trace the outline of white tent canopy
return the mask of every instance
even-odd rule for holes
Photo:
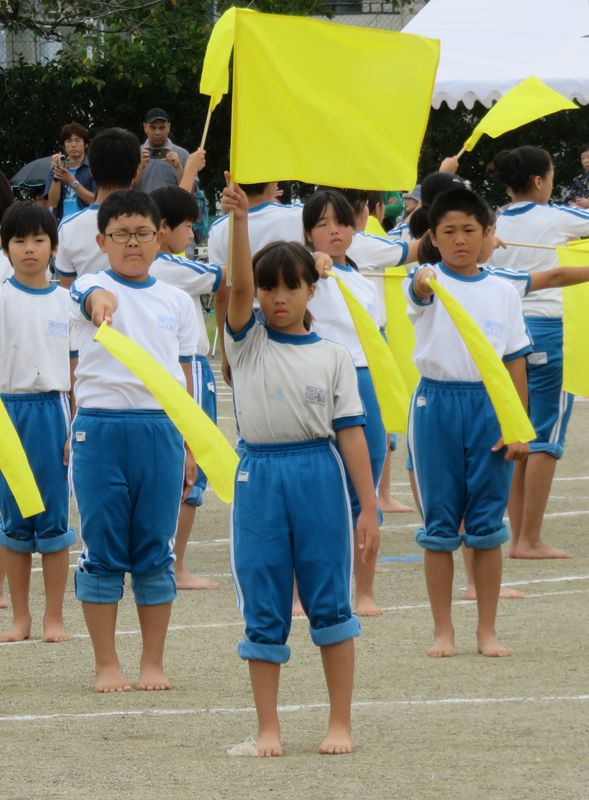
[[[527,76],[534,75],[570,99],[583,104],[589,103],[589,0],[450,0],[432,0],[408,23],[403,32],[441,39],[441,57],[431,104],[437,109],[444,101],[453,109],[460,102],[470,109],[477,100],[487,107]]]

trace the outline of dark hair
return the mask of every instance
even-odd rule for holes
[[[526,145],[510,150],[503,150],[496,154],[487,168],[487,172],[493,180],[500,184],[504,185],[514,192],[519,193],[526,191],[530,186],[530,182],[535,175],[544,178],[552,168],[552,160],[550,155],[546,150],[533,146]]]
[[[369,212],[372,216],[373,215],[378,205],[383,204],[384,206],[384,193],[381,191],[370,191],[366,194],[368,195],[367,199]]]
[[[278,284],[280,276],[291,290],[299,287],[302,281],[310,287],[318,281],[319,277],[313,257],[303,245],[297,242],[290,242],[278,241],[267,245],[257,252],[253,259],[254,280],[256,288],[267,290],[275,288]],[[307,309],[304,316],[304,326],[308,331],[311,327],[312,317]]]
[[[441,253],[433,243],[430,236],[430,231],[428,230],[419,240],[417,260],[419,264],[435,264],[441,261],[442,259]]]
[[[140,215],[150,219],[158,230],[162,219],[157,204],[149,194],[135,190],[121,190],[110,193],[98,209],[97,222],[99,232],[104,234],[109,222],[122,216]]]
[[[16,201],[10,184],[3,172],[0,172],[0,225],[4,212]]]
[[[65,124],[62,128],[59,135],[59,140],[61,144],[64,144],[66,140],[75,135],[83,140],[86,148],[89,144],[89,134],[87,129],[79,123],[71,121],[73,122]]]
[[[313,228],[317,225],[327,206],[331,204],[334,210],[335,216],[339,224],[355,228],[355,219],[354,210],[346,198],[340,191],[327,189],[316,191],[304,204],[302,217],[304,230],[306,234],[310,233]]]
[[[325,190],[339,192],[348,201],[354,212],[354,217],[359,216],[364,210],[368,202],[368,198],[369,192],[365,190],[341,188],[329,186],[318,186],[316,190],[320,191]]]
[[[4,213],[0,230],[2,248],[7,251],[10,240],[16,237],[24,237],[41,233],[48,234],[53,249],[58,245],[57,223],[55,218],[49,209],[31,201],[20,201],[12,204]]]
[[[294,181],[289,180],[287,181],[278,181],[278,189],[282,191],[282,194],[278,198],[278,202],[284,205],[291,205],[293,198],[293,185]]]
[[[585,152],[589,151],[589,142],[583,144],[581,144],[579,148],[578,152],[579,158]]]
[[[163,221],[164,219],[171,228],[175,228],[182,223],[187,221],[196,222],[199,215],[199,211],[195,196],[186,190],[178,186],[170,185],[166,185],[153,190],[150,194],[158,207]]]
[[[490,224],[489,206],[484,199],[474,192],[465,188],[457,188],[440,193],[433,202],[428,215],[429,229],[433,232],[447,213],[454,212],[461,212],[474,217],[485,230]]]
[[[140,144],[138,139],[133,133],[121,128],[111,128],[102,131],[95,136],[90,145],[88,155],[91,172],[98,186],[110,188],[123,188],[130,187],[135,176],[141,160]]]
[[[240,183],[239,185],[240,187],[248,197],[259,195],[264,193],[269,185],[270,181],[265,183],[256,183],[246,184]]]
[[[409,219],[409,229],[411,234],[414,239],[419,239],[425,234],[429,227],[428,218],[429,208],[438,194],[451,189],[465,186],[462,178],[454,174],[445,172],[436,171],[424,178],[421,184],[421,205],[414,210]]]

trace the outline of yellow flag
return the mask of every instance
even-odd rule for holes
[[[495,139],[504,133],[537,119],[562,110],[579,108],[576,104],[552,89],[534,76],[530,76],[518,84],[501,97],[480,121],[464,145],[464,150],[471,151],[484,133]]]
[[[407,275],[406,267],[387,267],[385,271],[384,285],[386,317],[386,333],[388,343],[403,378],[407,391],[411,395],[419,380],[420,376],[412,357],[415,345],[415,335],[413,326],[407,314],[407,301],[402,289],[402,281]]]
[[[292,179],[352,188],[374,189],[409,188],[416,183],[417,162],[428,121],[440,46],[438,41],[409,34],[349,26],[300,17],[259,13],[248,9],[235,9],[231,154],[230,170],[233,181],[248,183]],[[212,36],[207,51],[206,88],[211,92],[226,84],[228,54],[224,39]],[[223,75],[212,76],[213,69]],[[217,24],[227,24],[222,17]]]
[[[212,111],[228,91],[229,79],[229,61],[234,44],[235,32],[235,8],[231,8],[223,14],[214,27],[206,50],[202,69],[200,85],[200,93],[210,96],[209,110]]]
[[[365,355],[379,405],[384,426],[387,432],[399,432],[406,433],[409,404],[409,397],[401,374],[392,353],[373,319],[357,300],[346,284],[331,272],[336,281],[348,308]]]
[[[589,283],[584,283],[562,289],[563,303],[563,389],[573,394],[589,396],[589,360],[587,356],[587,343],[589,339],[589,316],[587,312],[589,305]],[[576,267],[575,266],[589,266],[589,240],[579,240],[579,247],[573,246],[578,243],[569,243],[567,247],[557,247],[558,266]]]
[[[17,432],[6,410],[4,404],[0,399],[0,469],[24,519],[45,511],[44,505],[26,455]]]
[[[429,286],[443,305],[454,323],[481,375],[482,380],[488,393],[498,418],[503,438],[505,444],[530,441],[535,438],[535,433],[506,367],[476,322],[447,289],[432,279]]]
[[[217,427],[171,374],[148,353],[121,333],[103,323],[94,337],[111,355],[122,363],[140,380],[159,403],[183,436],[189,447],[198,465],[206,475],[213,489],[223,502],[228,503],[233,501],[234,477],[238,459],[234,450]]]

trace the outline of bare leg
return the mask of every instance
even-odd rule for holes
[[[42,566],[46,600],[43,624],[44,630],[44,641],[49,642],[61,642],[70,640],[70,636],[65,632],[63,616],[63,605],[69,570],[69,548],[56,552],[42,555]]]
[[[544,543],[541,539],[541,530],[543,518],[547,503],[556,466],[556,459],[546,453],[532,453],[528,458],[525,469],[523,506],[522,511],[522,520],[517,544],[510,555],[515,558],[541,559],[558,558],[569,558],[571,554]]]
[[[319,747],[319,752],[323,754],[342,754],[351,753],[352,749],[351,727],[351,708],[354,673],[354,639],[350,639],[334,645],[321,647],[321,654],[330,702],[330,711],[327,735]]]
[[[83,612],[94,650],[96,675],[95,688],[97,692],[106,693],[112,692],[131,691],[131,687],[121,670],[115,646],[115,635],[118,603],[103,604],[86,602],[82,602]]]
[[[491,657],[499,657],[511,655],[510,651],[501,645],[497,639],[495,626],[502,567],[502,556],[500,546],[492,549],[474,549],[473,569],[476,589],[478,614],[477,635],[478,649],[481,654]]]
[[[191,532],[195,517],[196,507],[183,502],[180,509],[174,551],[176,558],[174,565],[177,589],[187,590],[188,589],[219,589],[219,583],[215,581],[211,581],[193,574],[185,566],[184,561],[187,545]]]
[[[466,574],[467,585],[465,591],[465,599],[476,601],[476,590],[474,576],[474,568],[473,564],[474,558],[474,552],[472,548],[468,548],[463,544],[461,548],[463,556]],[[499,598],[506,599],[524,599],[526,595],[522,592],[507,586],[500,585]]]
[[[357,544],[356,535],[354,535],[354,565],[356,594],[355,598],[356,602],[356,612],[358,616],[379,616],[383,613],[380,607],[376,604],[373,587],[375,570],[378,553],[371,559],[367,563],[363,563],[361,559],[362,551],[360,551]]]
[[[426,584],[434,622],[434,643],[427,653],[430,657],[449,657],[455,655],[454,632],[451,616],[453,570],[453,553],[425,550],[424,560]]]
[[[140,665],[140,674],[137,689],[151,691],[166,690],[171,688],[171,684],[164,675],[163,662],[164,648],[172,606],[172,602],[154,605],[138,605],[137,610],[141,629],[143,646]]]
[[[510,489],[508,504],[508,512],[511,534],[511,543],[508,556],[513,557],[518,544],[521,532],[524,500],[525,473],[527,464],[527,460],[523,461],[515,461],[514,468]]]
[[[8,600],[4,593],[4,582],[6,574],[6,566],[5,549],[0,545],[0,609],[7,608],[8,606]]]
[[[12,624],[9,629],[0,633],[0,642],[15,641],[21,641],[29,638],[31,627],[31,617],[29,605],[29,595],[32,558],[31,553],[23,553],[5,549],[7,575],[12,604],[13,618]]]
[[[277,710],[278,691],[280,672],[280,665],[270,662],[249,660],[249,667],[250,677],[258,719],[257,755],[262,757],[275,756],[282,756],[283,751],[280,739],[280,727]]]
[[[293,600],[292,617],[305,617],[305,612],[302,606],[298,590],[298,586],[297,581],[295,576],[294,580],[293,591]]]
[[[392,452],[388,446],[388,436],[387,438],[387,450],[378,489],[378,505],[383,513],[399,513],[416,511],[413,507],[403,504],[391,495],[390,490]]]

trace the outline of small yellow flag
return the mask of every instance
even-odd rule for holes
[[[234,477],[238,461],[237,454],[217,427],[170,373],[141,347],[124,335],[103,323],[93,338],[107,349],[109,353],[123,364],[140,380],[159,403],[183,436],[200,468],[205,472],[212,487],[221,500],[227,504],[233,501]]]
[[[0,469],[15,499],[23,518],[31,517],[45,510],[44,505],[26,455],[17,432],[3,403],[0,399]]]
[[[584,283],[562,289],[563,303],[563,389],[573,394],[585,396],[589,396],[589,360],[587,356],[587,343],[589,339],[589,316],[587,312],[589,305],[589,283]],[[576,242],[569,242],[567,247],[556,248],[559,266],[575,267],[576,266],[589,266],[589,240],[580,240]]]
[[[473,318],[452,295],[449,291],[435,280],[431,280],[430,287],[444,307],[453,321],[478,369],[498,418],[504,443],[527,442],[535,439],[535,433],[506,367]]]
[[[409,396],[399,368],[391,351],[370,314],[364,309],[344,282],[331,272],[336,281],[348,308],[365,355],[379,405],[384,426],[387,432],[397,432],[406,433],[409,405]]]
[[[534,76],[530,76],[518,84],[501,97],[480,121],[464,145],[464,150],[471,151],[484,133],[495,139],[505,133],[537,119],[562,110],[579,108],[576,104],[552,89]]]
[[[415,335],[413,326],[407,314],[407,301],[402,289],[402,281],[407,275],[406,267],[387,267],[385,271],[384,288],[385,293],[386,327],[387,340],[403,378],[407,391],[411,395],[418,383],[420,376],[412,357],[415,345]]]

